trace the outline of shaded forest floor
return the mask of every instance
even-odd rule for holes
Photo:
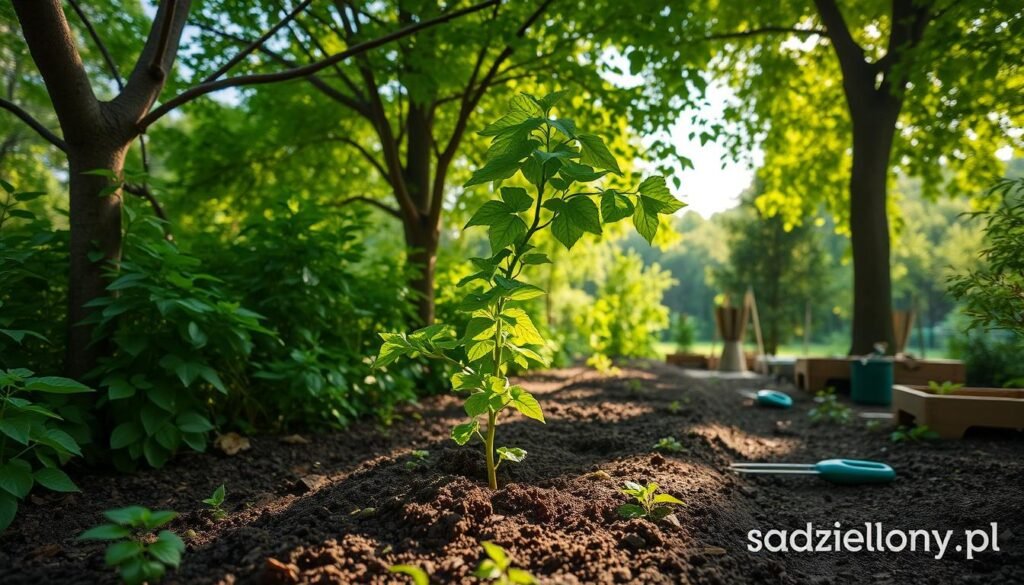
[[[480,540],[493,540],[507,549],[517,566],[529,570],[544,583],[1024,583],[1024,438],[1018,434],[978,435],[963,441],[892,444],[886,432],[865,430],[864,424],[812,426],[807,418],[811,397],[795,391],[796,405],[789,411],[758,410],[734,391],[753,387],[750,381],[707,379],[662,364],[641,364],[642,369],[624,369],[619,378],[603,378],[589,370],[569,369],[530,376],[522,383],[539,398],[549,423],[544,425],[515,416],[498,428],[498,444],[522,447],[530,453],[524,463],[501,468],[501,489],[491,494],[481,482],[485,474],[478,444],[459,448],[447,438],[451,425],[464,419],[459,400],[446,395],[427,399],[387,430],[360,424],[343,433],[306,436],[308,444],[271,437],[253,437],[251,449],[230,457],[219,453],[182,455],[165,469],[130,476],[77,474],[83,494],[36,493],[0,542],[0,583],[116,583],[114,573],[103,565],[102,544],[75,541],[76,534],[101,521],[101,510],[133,504],[183,512],[170,526],[189,544],[182,566],[168,583],[400,583],[386,568],[396,563],[419,565],[431,573],[433,583],[476,583],[470,575],[481,558]],[[809,521],[819,528],[881,522],[885,529],[956,529],[945,557],[936,561],[934,552],[787,553],[747,552],[747,531],[804,528]],[[726,469],[731,461],[762,460],[813,462],[830,456],[884,460],[897,469],[898,481],[887,486],[838,487],[811,477],[737,476]],[[654,481],[687,504],[676,512],[679,523],[619,519],[614,510],[627,500],[617,491],[624,480]],[[998,522],[1000,552],[986,552],[969,561],[954,549],[967,529],[986,529]],[[226,520],[213,521],[200,502],[222,483],[227,485]],[[672,435],[686,448],[676,454],[652,452],[654,442]],[[414,448],[431,452],[424,466],[407,469]]]

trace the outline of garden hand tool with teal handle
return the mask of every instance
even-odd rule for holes
[[[773,474],[816,475],[832,483],[848,485],[889,483],[895,479],[896,475],[894,470],[887,464],[873,461],[849,459],[826,459],[813,464],[771,463],[732,463],[729,468],[741,473]]]
[[[748,398],[753,399],[758,406],[773,408],[786,409],[790,408],[793,403],[793,399],[787,394],[776,390],[762,389],[756,391],[740,390],[740,394]]]

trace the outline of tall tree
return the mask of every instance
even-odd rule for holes
[[[386,185],[390,195],[384,200],[359,191],[338,197],[335,204],[369,204],[399,220],[411,263],[415,270],[411,286],[416,292],[419,321],[430,324],[434,319],[434,271],[446,203],[451,203],[449,179],[472,126],[472,120],[490,93],[545,72],[545,80],[556,77],[561,85],[583,80],[590,86],[600,85],[601,79],[570,59],[586,33],[555,17],[553,0],[536,0],[529,2],[506,3],[454,24],[444,31],[425,34],[398,44],[394,51],[366,55],[307,79],[312,89],[370,129],[371,141],[361,129],[350,133],[344,127],[317,128],[332,135],[332,142],[345,142],[364,159]],[[354,43],[389,28],[421,21],[439,12],[443,4],[433,0],[362,3],[337,0],[318,7],[290,24],[288,41],[262,47],[267,64],[292,64],[321,58],[333,45]],[[211,4],[201,27],[205,32],[205,52],[198,60],[209,63],[210,57],[230,47],[247,45],[260,25],[259,19],[224,20],[218,4]],[[325,114],[324,120],[337,119]],[[241,25],[243,33],[234,32]]]
[[[648,95],[703,93],[711,76],[730,85],[739,99],[726,108],[725,124],[709,127],[708,138],[717,133],[737,154],[758,143],[765,149],[765,163],[759,175],[767,188],[758,205],[795,223],[825,201],[848,228],[852,240],[855,300],[851,353],[868,353],[876,341],[892,341],[891,310],[889,187],[894,170],[926,178],[934,195],[947,176],[981,182],[1000,172],[994,152],[1007,145],[1022,148],[1022,134],[1010,131],[1023,117],[1020,65],[1024,52],[1018,39],[1024,31],[1024,11],[1017,1],[936,2],[929,0],[883,0],[837,4],[836,0],[791,1],[762,3],[724,2],[694,4],[682,10],[659,1],[650,3],[663,19],[645,30],[639,22],[628,56],[635,72],[650,75]],[[646,3],[638,4],[638,18],[644,19]],[[702,67],[710,67],[712,75],[700,75]],[[943,171],[952,165],[957,173]]]
[[[462,9],[445,12],[373,38],[365,37],[315,63],[262,74],[225,76],[235,67],[310,4],[305,0],[206,78],[156,106],[157,101],[171,75],[190,8],[190,0],[160,0],[143,46],[126,79],[122,80],[107,50],[102,50],[108,70],[105,75],[114,78],[120,91],[110,100],[98,100],[94,87],[95,69],[90,70],[82,60],[77,39],[68,22],[60,0],[14,0],[14,7],[27,46],[47,89],[62,135],[58,136],[16,103],[0,97],[0,107],[12,113],[67,155],[71,226],[67,374],[78,377],[93,369],[104,348],[91,342],[92,328],[78,325],[90,312],[89,302],[105,294],[104,264],[119,261],[121,253],[121,195],[125,157],[131,144],[153,123],[180,106],[212,92],[234,87],[272,83],[307,77],[374,48],[460,16],[498,4],[498,0],[490,0]],[[102,47],[101,35],[74,1],[70,2],[83,21],[91,41]]]

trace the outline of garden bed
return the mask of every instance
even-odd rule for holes
[[[572,369],[531,376],[522,383],[545,405],[546,426],[515,416],[499,428],[499,442],[526,448],[526,462],[499,470],[501,489],[488,492],[478,446],[457,447],[447,438],[451,424],[463,420],[460,401],[446,396],[427,399],[386,431],[365,423],[342,433],[304,436],[309,444],[272,437],[253,437],[251,449],[230,457],[219,453],[182,455],[165,469],[132,475],[74,474],[84,493],[67,496],[38,491],[25,505],[11,529],[0,538],[0,583],[13,584],[116,582],[103,563],[102,545],[75,541],[75,535],[100,521],[101,510],[132,504],[179,510],[183,515],[169,526],[189,544],[181,568],[167,580],[179,583],[402,583],[386,569],[397,563],[418,565],[430,571],[433,583],[478,583],[470,575],[482,556],[479,541],[492,540],[506,548],[516,565],[532,572],[543,582],[572,583],[939,583],[1007,583],[1024,581],[1024,509],[1019,504],[1019,488],[1024,482],[1021,436],[983,435],[956,442],[892,444],[886,433],[866,431],[862,424],[813,426],[808,423],[809,396],[798,394],[792,411],[752,409],[734,390],[750,382],[691,378],[678,368],[648,363],[644,370],[624,369],[621,378],[602,378],[592,371]],[[746,550],[748,530],[801,529],[809,522],[821,527],[879,522],[901,529],[983,529],[998,521],[1001,552],[983,553],[970,562],[952,549],[941,562],[928,553],[751,553]],[[835,456],[883,460],[897,469],[898,481],[886,486],[836,487],[811,477],[738,477],[725,469],[734,460],[814,461]],[[679,523],[619,519],[615,509],[627,500],[617,491],[625,480],[654,481],[687,504],[676,512]],[[226,520],[212,521],[199,502],[223,482],[227,485]],[[651,446],[666,435],[678,438],[685,450],[675,453],[652,453]],[[424,467],[407,470],[413,448],[431,452]]]

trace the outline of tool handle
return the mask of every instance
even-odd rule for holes
[[[848,459],[829,459],[817,462],[814,467],[822,478],[833,483],[848,485],[861,484],[889,483],[895,479],[896,475],[894,470],[887,464],[873,461]]]
[[[789,395],[779,391],[766,389],[757,390],[756,396],[757,403],[762,406],[785,409],[791,408],[793,401]]]

